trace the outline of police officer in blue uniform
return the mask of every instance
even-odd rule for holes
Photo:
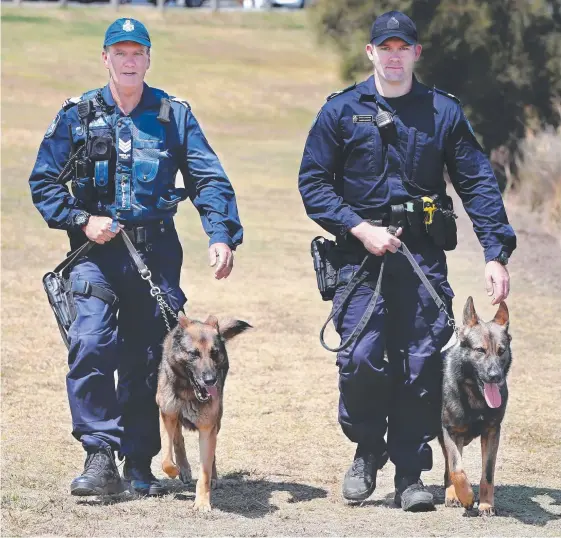
[[[333,320],[343,342],[351,335],[372,299],[382,259],[386,259],[380,298],[365,330],[354,344],[338,353],[340,401],[339,421],[346,436],[357,445],[355,457],[343,481],[343,498],[354,502],[366,499],[375,489],[377,472],[389,458],[395,465],[395,502],[406,511],[434,510],[433,498],[420,479],[421,472],[432,468],[432,452],[428,444],[440,431],[442,364],[441,350],[453,335],[444,312],[440,311],[405,256],[397,252],[402,239],[451,312],[452,290],[448,282],[445,250],[455,247],[455,226],[447,200],[443,170],[445,164],[453,185],[461,199],[484,251],[486,288],[494,305],[508,297],[510,279],[505,265],[517,242],[508,222],[498,185],[488,160],[475,137],[457,98],[440,90],[422,85],[412,73],[421,51],[414,22],[402,12],[392,11],[379,16],[374,22],[366,52],[374,67],[374,75],[365,81],[330,96],[314,122],[306,143],[299,176],[299,188],[308,216],[335,237],[340,265],[334,305],[366,254],[373,254],[368,262],[369,280],[359,287]],[[448,246],[431,233],[424,207],[427,198],[432,212],[438,199],[443,200],[442,215],[448,214],[447,228],[439,230],[448,238]]]
[[[151,472],[151,460],[160,450],[158,411],[155,401],[157,371],[161,356],[161,342],[167,330],[147,282],[143,281],[119,234],[126,233],[151,271],[154,284],[160,287],[167,304],[177,313],[187,301],[179,285],[183,253],[173,221],[179,203],[189,197],[201,215],[203,227],[210,239],[209,256],[217,279],[227,278],[233,267],[233,251],[243,240],[234,191],[217,157],[205,137],[188,103],[143,83],[150,61],[150,37],[144,25],[136,20],[122,18],[108,26],[102,56],[110,81],[105,87],[66,101],[45,134],[29,181],[34,203],[50,227],[68,231],[72,250],[89,240],[98,243],[72,267],[70,275],[77,315],[69,330],[69,369],[67,387],[75,438],[80,440],[87,454],[83,473],[71,482],[72,495],[90,495],[120,493],[128,481],[139,494],[159,495],[165,490]],[[125,460],[122,482],[115,463],[114,450]],[[119,371],[117,389],[114,380],[115,368]],[[178,170],[184,179],[175,184]],[[64,181],[71,178],[71,192]],[[79,151],[80,159],[71,159]]]

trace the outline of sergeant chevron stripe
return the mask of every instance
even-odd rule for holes
[[[119,139],[119,151],[126,153],[130,152],[131,148],[131,140],[125,141],[126,140]]]

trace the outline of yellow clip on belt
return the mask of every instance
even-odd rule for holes
[[[423,208],[424,213],[426,213],[424,223],[428,225],[432,224],[433,220],[433,214],[437,208],[434,202],[430,197],[424,196],[422,199],[424,203]]]

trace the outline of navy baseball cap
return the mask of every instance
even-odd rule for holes
[[[104,47],[112,45],[119,42],[130,41],[135,42],[148,47],[151,47],[150,37],[146,28],[142,23],[134,19],[126,18],[119,18],[109,26],[105,34]]]
[[[401,12],[397,11],[391,11],[383,14],[376,18],[371,28],[370,43],[378,46],[387,39],[395,37],[401,39],[410,45],[416,44],[418,39],[416,25],[408,16]]]

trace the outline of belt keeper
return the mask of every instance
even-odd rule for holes
[[[146,227],[142,226],[137,228],[136,227],[135,234],[137,238],[137,242],[138,244],[142,244],[146,243],[147,235],[146,231]]]

